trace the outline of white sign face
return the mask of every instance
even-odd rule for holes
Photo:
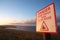
[[[54,6],[55,8],[54,3],[51,4],[41,10],[37,12],[36,19],[36,32],[40,32],[49,33],[57,33],[57,31],[56,28],[57,30],[56,23],[56,15],[55,10]]]

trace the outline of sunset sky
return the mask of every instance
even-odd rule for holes
[[[0,25],[5,25],[11,23],[17,22],[20,23],[21,22],[22,23],[26,22],[25,23],[30,22],[31,22],[32,19],[35,19],[36,15],[36,12],[41,9],[53,2],[55,3],[56,13],[58,17],[59,18],[60,18],[60,4],[60,0],[0,0]],[[59,21],[59,25],[60,23],[60,21]],[[57,20],[60,20],[59,19]],[[24,21],[23,22],[23,20],[24,20]],[[26,20],[27,20],[28,21],[26,21]],[[59,15],[59,16],[58,16],[58,15]]]

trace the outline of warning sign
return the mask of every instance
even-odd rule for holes
[[[42,31],[49,31],[49,30],[45,22],[43,21],[42,25],[40,29]]]
[[[39,32],[52,33],[57,33],[57,29],[56,25],[57,27],[56,22],[56,16],[54,3],[51,4],[47,6],[41,10],[38,11],[36,15],[36,31]]]

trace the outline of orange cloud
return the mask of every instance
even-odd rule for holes
[[[23,20],[16,23],[12,23],[13,25],[22,26],[35,26],[35,19],[37,18],[30,18],[32,19]]]

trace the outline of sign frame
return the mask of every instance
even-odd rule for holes
[[[58,33],[57,23],[56,18],[56,14],[55,5],[56,4],[52,3],[50,4],[38,11],[37,10],[36,17],[36,27],[37,25],[37,13],[47,7],[53,4],[53,6],[54,14],[53,12],[54,16],[55,24],[56,28],[56,32],[38,32],[40,33],[45,33],[56,34]],[[37,32],[39,31],[35,31]]]

